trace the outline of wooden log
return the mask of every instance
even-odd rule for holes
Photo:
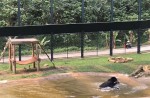
[[[13,73],[16,74],[16,62],[15,49],[15,45],[11,46],[13,47]]]
[[[37,71],[41,70],[40,69],[40,62],[39,53],[38,44],[36,44],[36,50],[37,60],[38,58],[37,63]]]
[[[145,65],[144,67],[143,65],[143,70],[146,72],[150,72],[150,65]]]
[[[111,60],[108,61],[115,63],[116,63],[116,60],[109,59]]]
[[[116,60],[116,63],[125,63],[125,60],[121,59],[120,60]]]
[[[13,61],[13,73],[16,74],[16,61]]]
[[[135,76],[141,73],[142,72],[144,72],[143,67],[143,65],[142,65],[138,66],[138,67],[135,71],[130,74],[130,76]]]
[[[11,72],[12,70],[12,60],[11,62],[12,57],[12,53],[11,48],[12,50],[12,46],[13,45],[9,44],[9,68]]]
[[[128,58],[118,57],[114,58],[116,57],[110,57],[112,58],[108,58],[108,61],[112,62],[121,63],[125,63],[129,61],[133,61],[133,58]]]
[[[125,58],[129,61],[133,61],[133,58]]]
[[[30,43],[32,44],[32,57],[36,56],[34,54],[34,47],[35,47],[34,43]],[[37,68],[35,66],[35,62],[33,62],[33,68]]]

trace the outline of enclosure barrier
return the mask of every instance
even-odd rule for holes
[[[107,31],[124,30],[137,30],[150,28],[150,20],[145,20],[147,21],[138,21],[120,22],[105,22],[89,23],[85,23],[67,24],[53,24],[37,26],[25,26],[7,27],[0,27],[0,36],[16,36],[29,35],[33,35],[50,34],[52,36],[51,47],[53,47],[53,38],[52,38],[54,34],[69,33],[75,33],[80,32],[80,34],[81,34],[85,32],[89,33],[93,32],[102,31]],[[140,53],[140,33],[142,32],[138,32],[138,38],[137,53]],[[53,48],[51,48],[51,60],[53,60]],[[112,50],[113,52],[113,48],[110,48],[110,53],[111,57],[113,55]],[[85,51],[81,51],[81,57],[84,57],[83,52]],[[83,50],[83,45],[81,42],[81,50]],[[83,36],[81,39],[83,40]],[[112,36],[113,35],[109,36],[112,37]],[[111,45],[110,45],[111,47],[113,46]]]
[[[121,22],[105,22],[89,23],[84,23],[68,24],[53,24],[37,26],[19,26],[13,27],[15,26],[11,27],[0,27],[0,36],[16,36],[29,35],[52,34],[69,33],[86,32],[90,32],[105,31],[109,31],[114,30],[112,31],[119,30],[130,30],[145,29],[150,28],[150,20],[145,20],[147,21],[137,21]]]

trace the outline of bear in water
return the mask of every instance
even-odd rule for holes
[[[119,82],[116,77],[111,77],[111,78],[106,81],[106,82],[103,83],[98,87],[103,88],[110,87],[111,88],[115,87],[115,85],[119,84]]]

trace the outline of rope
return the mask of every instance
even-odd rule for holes
[[[7,48],[10,42],[9,39],[6,43],[4,48],[2,52],[1,51],[0,61],[2,59]]]
[[[38,43],[40,47],[44,52],[47,56],[49,60],[53,65],[53,66],[55,69],[55,65],[52,60],[51,60],[49,56],[44,49],[40,43]]]
[[[11,37],[9,36],[4,48],[2,52],[1,51],[0,61],[2,59],[7,48],[10,43]],[[16,36],[12,39],[16,39],[18,37]]]

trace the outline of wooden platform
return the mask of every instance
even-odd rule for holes
[[[34,43],[35,44],[40,42],[36,39],[34,38],[23,38],[25,39],[21,38],[23,39],[10,39],[11,44],[17,44],[30,43]]]

